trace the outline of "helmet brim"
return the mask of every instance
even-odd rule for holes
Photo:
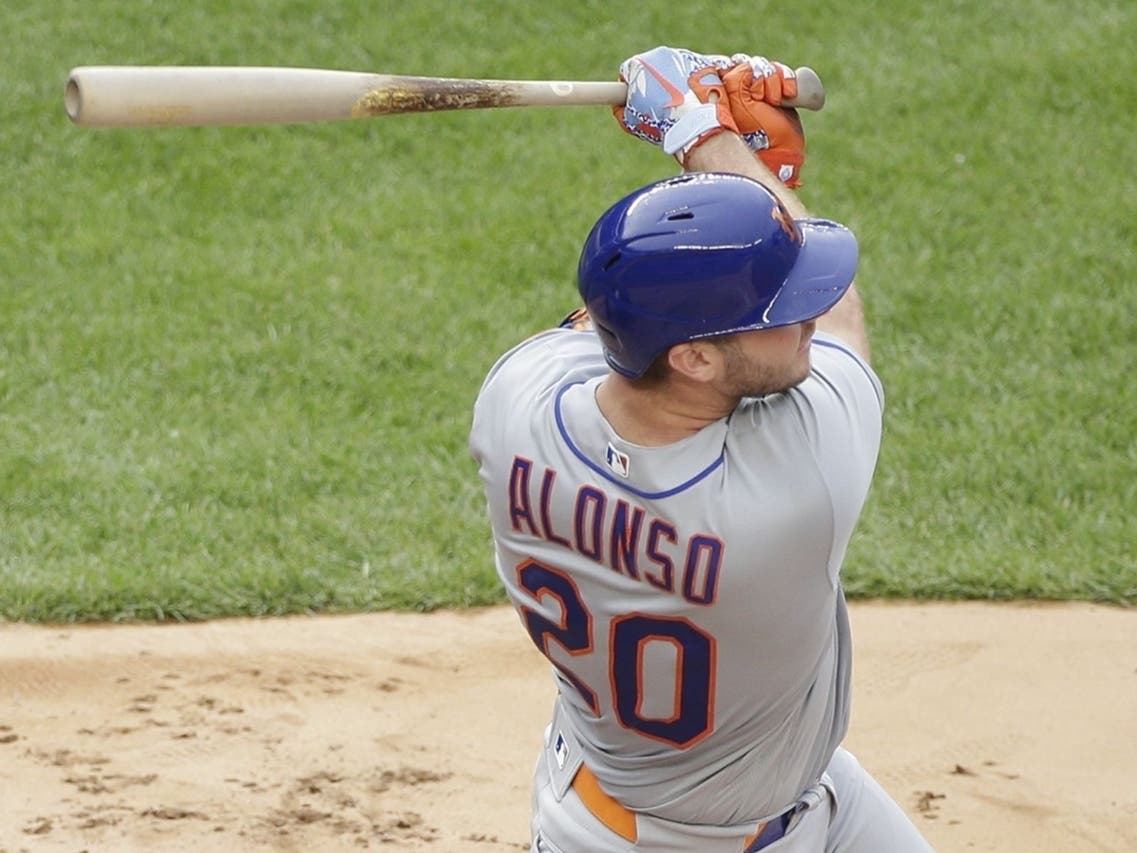
[[[794,221],[802,236],[801,249],[782,286],[766,305],[749,316],[742,317],[733,327],[693,337],[709,337],[790,325],[819,317],[839,302],[854,280],[859,254],[857,241],[852,231],[836,222],[820,219],[801,219]]]
[[[795,221],[802,234],[802,248],[782,287],[765,311],[756,328],[783,326],[810,320],[822,315],[839,302],[854,280],[859,256],[857,241],[853,232],[838,223],[821,219],[803,219]]]

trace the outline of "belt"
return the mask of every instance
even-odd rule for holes
[[[795,810],[792,806],[791,809],[765,823],[760,825],[755,834],[747,839],[747,845],[742,853],[757,853],[784,836],[791,817]]]
[[[595,775],[587,766],[582,764],[572,781],[572,788],[589,812],[604,826],[629,842],[635,844],[638,838],[637,818],[636,813],[626,808],[602,789]],[[758,825],[753,833],[745,839],[743,853],[756,853],[783,836],[793,809],[778,817]]]
[[[637,820],[635,813],[628,809],[602,790],[596,777],[588,767],[582,764],[573,779],[572,788],[590,813],[605,826],[628,841],[634,844],[638,838]]]

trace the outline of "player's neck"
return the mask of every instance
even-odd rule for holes
[[[596,389],[596,400],[602,414],[618,435],[626,441],[643,446],[662,446],[682,440],[726,416],[736,407],[738,400],[724,398],[707,388],[684,382],[670,382],[647,388],[641,387],[612,372]]]

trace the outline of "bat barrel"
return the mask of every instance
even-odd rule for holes
[[[82,100],[82,89],[79,81],[73,75],[68,78],[65,89],[65,106],[68,117],[74,122],[79,123],[79,119],[81,114]]]
[[[350,119],[355,101],[369,89],[376,75],[357,72],[316,69],[257,67],[123,66],[88,66],[72,69],[65,90],[65,104],[69,118],[78,125],[101,127],[159,125],[237,125]]]

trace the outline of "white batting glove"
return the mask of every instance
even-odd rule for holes
[[[625,60],[620,67],[620,78],[628,84],[627,105],[615,108],[616,117],[627,132],[662,148],[666,153],[673,154],[682,162],[686,155],[703,141],[725,130],[738,132],[727,103],[716,61],[731,64],[726,56],[706,56],[687,50],[662,46]]]

